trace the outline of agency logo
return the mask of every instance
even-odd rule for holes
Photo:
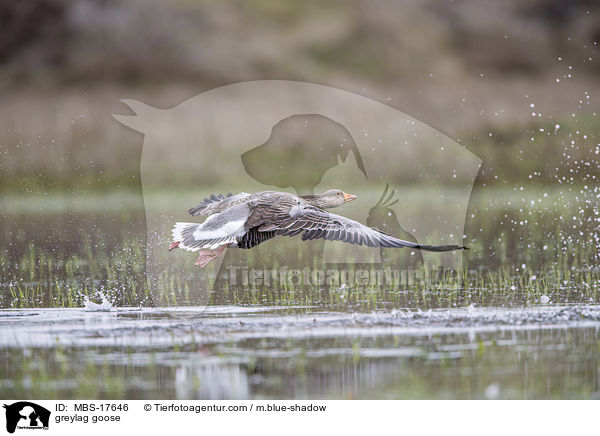
[[[16,429],[48,429],[50,416],[51,412],[45,408],[32,402],[23,401],[3,406],[6,410],[6,429],[10,434],[14,433]]]

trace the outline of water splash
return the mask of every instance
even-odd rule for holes
[[[102,303],[98,304],[91,301],[88,296],[84,296],[84,310],[87,312],[109,312],[115,310],[112,303],[110,302],[102,291],[97,291],[101,298]]]

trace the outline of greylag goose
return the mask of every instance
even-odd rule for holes
[[[328,212],[324,209],[337,207],[355,199],[354,195],[345,193],[337,189],[331,189],[322,194],[297,196],[289,193],[272,191],[265,191],[252,194],[245,193],[222,195],[212,195],[197,206],[188,210],[192,216],[208,216],[203,223],[176,222],[172,231],[173,241],[169,249],[182,248],[189,251],[200,252],[195,265],[203,267],[223,253],[227,247],[234,247],[248,249],[277,236],[294,236],[302,233],[302,240],[322,239],[376,247],[407,247],[429,251],[442,252],[465,249],[468,247],[453,245],[430,246],[402,240],[348,218]]]

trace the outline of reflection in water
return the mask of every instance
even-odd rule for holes
[[[216,361],[212,363],[208,362],[203,365],[195,365],[188,363],[182,365],[176,368],[174,381],[176,398],[183,399],[250,399],[248,374],[244,369],[236,365],[226,365]]]
[[[0,312],[0,359],[11,364],[0,367],[0,390],[6,398],[24,397],[77,398],[81,397],[146,399],[351,398],[596,398],[600,393],[598,377],[600,306],[565,306],[522,309],[454,309],[425,312],[354,314],[312,312],[307,309],[211,307],[205,312],[200,308],[181,308],[167,314],[157,310],[122,309],[110,313],[44,309]]]

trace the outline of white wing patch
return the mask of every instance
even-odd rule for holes
[[[245,232],[244,227],[245,219],[241,220],[226,222],[221,226],[216,228],[212,225],[207,226],[213,217],[217,217],[219,215],[212,215],[193,233],[193,237],[197,240],[211,240],[233,236],[242,236]]]
[[[242,237],[246,233],[245,224],[250,213],[250,210],[247,204],[243,203],[231,207],[219,213],[211,215],[201,224],[187,223],[176,223],[172,233],[174,242],[181,242],[177,247],[191,251],[197,251],[201,249],[216,249],[224,245],[236,243],[238,238]]]

